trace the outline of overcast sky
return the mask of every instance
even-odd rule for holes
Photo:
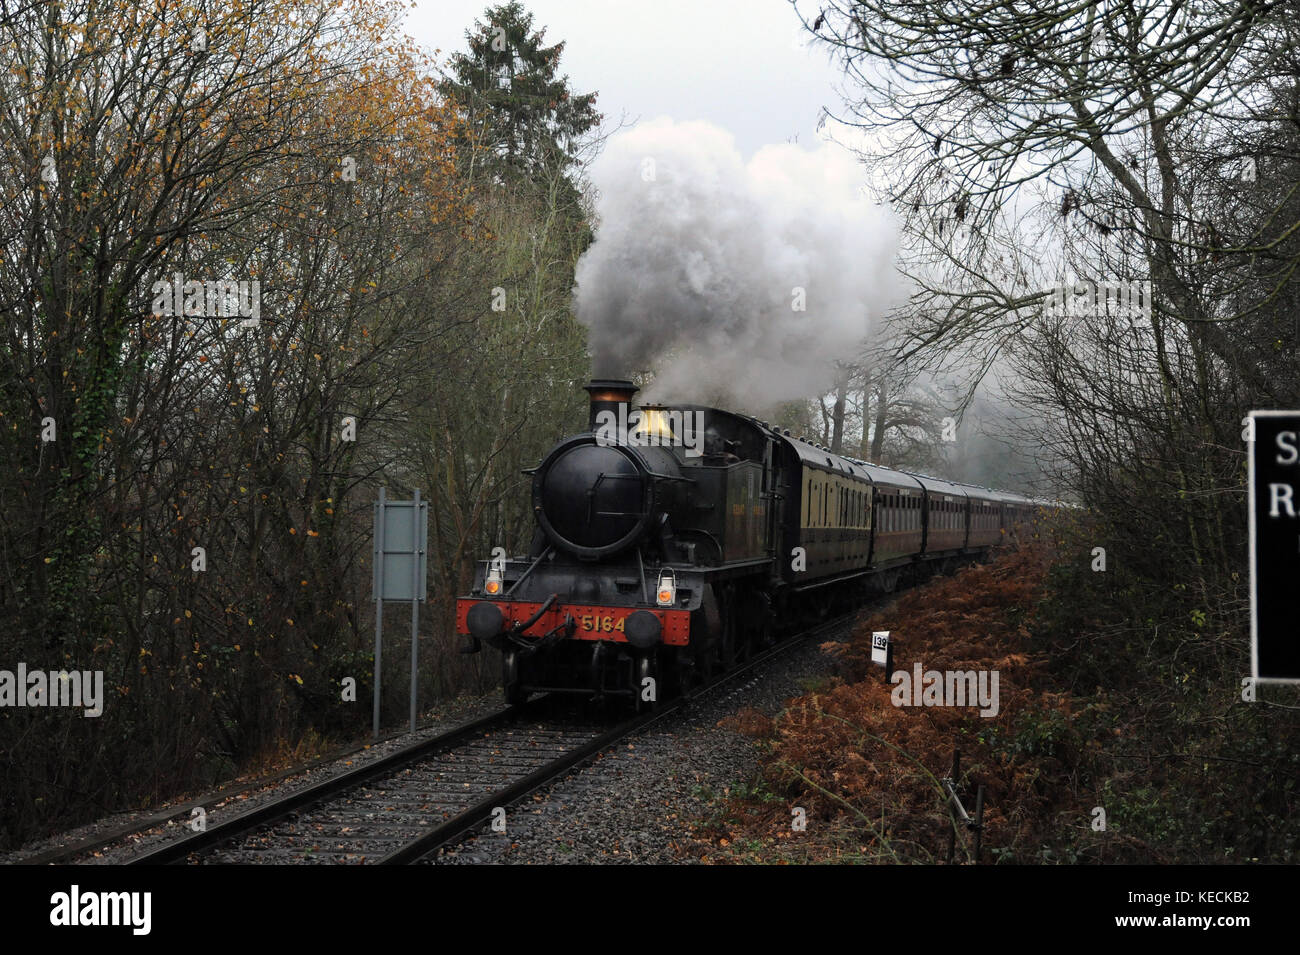
[[[531,0],[524,5],[534,14],[534,27],[546,27],[546,43],[567,42],[560,66],[578,92],[598,91],[597,105],[612,127],[624,113],[631,120],[669,116],[676,120],[705,120],[732,132],[745,159],[763,145],[795,140],[802,145],[814,145],[821,107],[839,107],[838,75],[824,51],[806,49],[806,34],[788,0]],[[418,0],[408,16],[406,31],[425,47],[441,49],[440,59],[466,48],[464,33],[490,4],[484,0]],[[801,0],[800,9],[812,9]]]

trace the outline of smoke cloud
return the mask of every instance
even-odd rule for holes
[[[890,212],[862,194],[863,169],[843,150],[823,144],[810,151],[795,145],[766,146],[745,164],[728,132],[704,122],[677,123],[664,117],[612,138],[591,173],[599,193],[597,238],[577,265],[576,315],[589,329],[596,377],[622,377],[649,369],[655,376],[644,397],[649,400],[703,401],[722,396],[751,411],[825,391],[834,379],[833,360],[853,361],[875,323],[901,294],[894,267],[898,233]]]

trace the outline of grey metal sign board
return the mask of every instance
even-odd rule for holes
[[[385,488],[380,486],[374,512],[374,539],[372,585],[372,599],[376,601],[374,671],[373,734],[378,739],[380,724],[384,601],[410,602],[411,624],[410,708],[409,721],[412,733],[416,729],[418,692],[418,623],[420,602],[427,599],[427,560],[428,504],[421,501],[419,489],[415,489],[413,501],[388,502]]]
[[[428,502],[382,500],[375,505],[374,549],[372,567],[372,600],[379,599],[382,589],[382,599],[395,601],[426,600],[427,594]],[[412,593],[417,584],[419,593]]]

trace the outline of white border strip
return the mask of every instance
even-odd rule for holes
[[[1258,606],[1256,502],[1255,477],[1255,463],[1258,435],[1253,418],[1300,417],[1300,411],[1249,411],[1247,417],[1252,419],[1251,428],[1254,437],[1248,444],[1248,512],[1251,616],[1251,671],[1254,684],[1268,683],[1275,684],[1300,684],[1300,678],[1260,677],[1258,661]]]

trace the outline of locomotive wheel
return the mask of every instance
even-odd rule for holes
[[[753,645],[753,629],[747,620],[744,624],[737,626],[736,645],[734,657],[734,663],[744,663],[750,659]]]
[[[507,705],[520,705],[526,701],[529,695],[523,688],[517,654],[514,650],[503,652],[502,661],[502,684]]]
[[[674,689],[678,696],[687,696],[698,682],[695,673],[695,667],[692,662],[687,662],[683,655],[679,655],[673,667],[675,679]]]
[[[719,655],[718,645],[714,644],[706,649],[696,657],[696,665],[693,669],[693,678],[695,686],[706,684],[711,681],[717,672],[717,663]]]
[[[773,633],[771,603],[770,598],[760,591],[744,594],[743,602],[745,610],[738,633],[739,640],[737,658],[741,662],[747,662],[757,653],[773,644]]]
[[[720,602],[722,621],[720,637],[718,644],[718,655],[721,671],[726,672],[733,668],[737,659],[737,644],[740,633],[739,622],[737,618],[740,608],[734,591],[728,588]]]
[[[655,709],[661,689],[659,685],[656,653],[652,650],[641,654],[636,658],[633,669],[634,679],[634,684],[632,688],[634,692],[635,711],[641,714]],[[647,678],[653,680],[653,691],[654,699],[649,700],[644,699]]]
[[[752,646],[756,649],[766,650],[776,643],[776,630],[772,602],[770,597],[765,594],[759,594],[756,613],[756,626],[753,632]]]
[[[690,651],[694,665],[681,667],[683,694],[711,680],[715,672],[725,634],[729,609],[726,594],[715,589],[715,584],[705,587],[700,611],[692,618]]]

